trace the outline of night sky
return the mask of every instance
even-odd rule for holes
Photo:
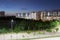
[[[13,12],[28,12],[32,11],[45,10],[49,10],[60,9],[60,0],[0,0],[0,11]]]

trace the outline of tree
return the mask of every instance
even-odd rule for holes
[[[37,24],[35,24],[38,29],[39,31],[41,26],[42,28],[42,23],[38,22],[35,23]]]

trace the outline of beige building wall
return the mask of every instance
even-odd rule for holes
[[[36,13],[36,20],[40,20],[41,18],[41,11],[37,12]]]

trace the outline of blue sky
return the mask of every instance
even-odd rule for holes
[[[13,12],[27,12],[32,11],[45,10],[49,10],[60,9],[60,0],[0,0],[0,11]]]

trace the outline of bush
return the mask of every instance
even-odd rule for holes
[[[14,30],[12,31],[17,33],[21,31],[29,30],[45,30],[49,32],[51,32],[51,30],[49,29],[53,28],[57,27],[56,26],[60,24],[60,21],[58,20],[45,21],[44,22],[41,20],[31,20],[27,19],[29,20],[23,19],[17,19],[15,24],[17,25],[14,25],[13,29]],[[9,32],[8,30],[10,29],[10,25],[9,27],[7,26],[2,25],[0,28],[0,33]],[[55,30],[58,31],[58,29]],[[31,31],[27,32],[29,33]],[[4,24],[4,23],[3,22],[3,24]]]
[[[1,30],[0,28],[0,33],[5,33],[9,32],[7,29],[3,28]]]
[[[52,32],[52,30],[48,29],[45,30],[48,32]]]
[[[58,29],[60,28],[56,28],[56,31],[60,30]]]
[[[32,31],[27,31],[28,34],[32,33],[30,32]]]
[[[40,20],[36,21],[38,20],[34,21],[36,20],[27,20],[23,19],[22,21],[20,18],[20,21],[15,21],[17,22],[14,28],[15,32],[18,32],[24,30],[41,30],[50,29],[56,27],[58,24],[59,26],[59,21],[57,20],[46,21],[44,22]]]
[[[42,32],[38,32],[38,34],[44,34]]]

